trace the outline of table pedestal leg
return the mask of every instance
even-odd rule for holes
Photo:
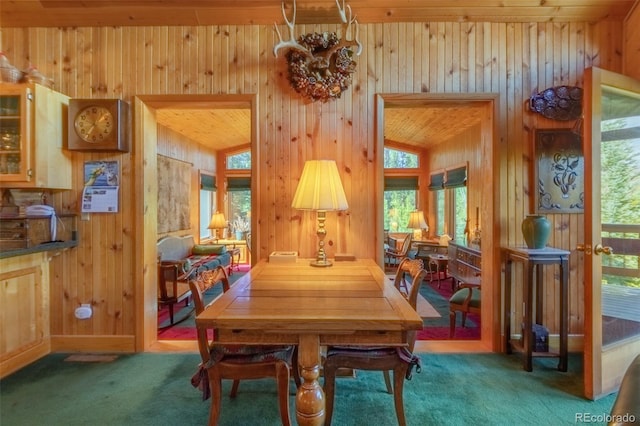
[[[318,381],[320,370],[320,348],[318,335],[300,335],[298,357],[302,382],[297,392],[296,399],[296,418],[299,425],[324,425],[325,415],[325,405],[324,392]]]

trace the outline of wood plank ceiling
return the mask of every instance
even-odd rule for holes
[[[225,0],[0,0],[0,27],[64,27],[222,25],[270,25],[283,22],[281,3],[276,0],[247,0],[232,2]],[[622,20],[637,0],[457,0],[352,0],[348,2],[361,23],[464,21],[493,22],[529,22],[570,21],[591,22],[613,19]],[[385,113],[385,139],[401,144],[420,145],[442,143],[480,121],[480,109],[470,105],[434,105],[415,108],[386,108]],[[224,140],[217,142],[216,149],[228,149],[247,144],[250,140],[249,110],[233,109],[203,109],[199,106],[192,109],[158,109],[158,122],[201,144],[210,145],[213,134],[225,134]],[[338,23],[335,0],[297,0],[297,23]],[[292,1],[286,1],[286,8],[290,17]]]
[[[279,0],[245,0],[232,2],[227,0],[0,0],[0,18],[2,26],[11,27],[141,26],[172,25],[178,26],[271,24],[282,21],[281,4]],[[562,21],[595,22],[608,19],[620,20],[625,17],[635,0],[406,0],[350,0],[349,3],[361,23],[405,22],[468,21],[497,22],[539,22]],[[338,17],[334,0],[297,0],[298,23],[338,23]],[[287,8],[291,7],[292,1],[286,1]]]

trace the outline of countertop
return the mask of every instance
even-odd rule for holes
[[[42,243],[28,248],[12,249],[8,250],[0,251],[0,259],[8,258],[46,251],[53,251],[76,247],[78,244],[77,240],[71,240],[67,241],[55,242]]]

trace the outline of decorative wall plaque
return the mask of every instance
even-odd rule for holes
[[[582,213],[584,209],[584,159],[582,149],[581,137],[568,129],[537,129],[535,135],[535,176],[537,184],[536,199],[537,212],[542,214],[549,213]]]
[[[582,114],[582,99],[583,91],[581,88],[573,86],[559,86],[546,89],[538,94],[532,96],[530,100],[530,109],[550,119],[565,121],[578,119]]]

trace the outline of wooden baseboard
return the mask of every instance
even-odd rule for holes
[[[8,357],[0,362],[0,379],[1,379],[45,356],[51,352],[49,340],[46,340],[25,350],[13,356]]]
[[[136,352],[135,341],[135,336],[131,335],[123,336],[93,336],[87,335],[67,336],[51,335],[51,352],[110,352],[131,353]]]

